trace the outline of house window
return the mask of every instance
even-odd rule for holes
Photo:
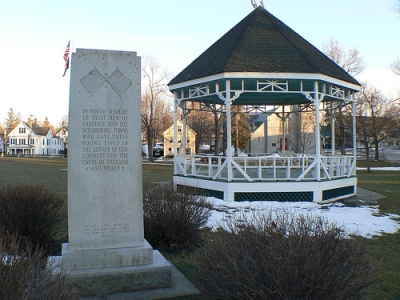
[[[19,133],[26,133],[26,128],[21,128],[20,126],[19,131]]]
[[[43,145],[45,145],[45,139],[43,139],[42,142]]]
[[[181,132],[182,130],[182,128],[178,127],[178,132]]]
[[[34,139],[32,137],[30,142],[33,146],[34,142]]]

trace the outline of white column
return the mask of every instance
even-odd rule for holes
[[[336,108],[335,103],[336,102],[332,101],[331,114],[331,151],[333,156],[335,156],[335,151],[336,147],[335,142],[335,118]]]
[[[320,127],[320,117],[319,112],[320,100],[320,96],[318,88],[319,88],[318,83],[316,80],[315,82],[314,88],[315,92],[314,100],[315,110],[316,123],[315,128],[315,148],[316,160],[317,162],[315,167],[316,173],[316,177],[317,181],[320,181],[320,176],[321,150]]]
[[[183,108],[183,117],[182,124],[183,122],[182,135],[182,139],[181,143],[182,149],[182,154],[185,155],[186,155],[187,141],[187,119],[186,114],[187,116],[186,106],[186,102],[184,102],[183,105],[182,110]],[[186,158],[185,161],[186,163]]]
[[[178,106],[179,106],[177,98],[177,91],[175,91],[174,94],[174,133],[173,142],[174,152],[173,150],[174,156],[174,162],[176,161],[177,149],[177,141],[178,123]],[[174,165],[174,174],[177,174],[178,172],[178,168],[175,162]]]
[[[226,95],[225,99],[226,111],[226,117],[227,145],[227,149],[226,153],[227,155],[228,181],[232,181],[232,151],[231,124],[231,107],[232,101],[230,95],[230,80],[226,80]]]
[[[355,160],[356,158],[356,150],[357,144],[356,135],[357,137],[356,128],[356,112],[355,101],[353,95],[351,96],[352,102],[352,115],[353,137],[353,156]]]
[[[282,141],[281,145],[283,154],[285,156],[286,151],[285,147],[286,149],[286,142],[285,125],[285,119],[286,121],[285,114],[285,107],[283,104],[282,109],[282,126],[283,134]]]

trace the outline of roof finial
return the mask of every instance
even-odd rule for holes
[[[255,0],[250,0],[253,7],[253,8],[257,8],[258,6]],[[261,5],[264,9],[264,5],[263,0],[260,1],[260,7]]]

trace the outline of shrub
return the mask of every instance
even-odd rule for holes
[[[55,264],[47,264],[47,261],[41,250],[37,248],[32,248],[27,239],[10,233],[4,229],[0,229],[0,299],[78,299],[75,291],[67,282],[65,276],[61,272],[56,270]]]
[[[173,251],[187,249],[195,247],[201,240],[201,230],[206,224],[211,213],[211,207],[206,201],[204,197],[196,196],[196,192],[183,189],[178,192],[174,190],[171,184],[162,184],[150,189],[145,187],[144,204],[144,233],[145,237],[154,248],[165,251]]]
[[[237,219],[228,221],[227,230],[221,229],[214,233],[210,234],[198,255],[198,266],[202,272],[201,276],[206,279],[204,282],[205,290],[210,292],[209,296],[223,299],[358,299],[363,292],[363,289],[372,283],[374,276],[374,267],[362,244],[358,241],[348,236],[344,228],[332,223],[321,217],[283,214],[274,215],[270,214],[266,216],[256,215],[250,220],[241,220]]]
[[[47,253],[51,253],[53,245],[59,234],[65,226],[66,214],[65,212],[64,201],[60,196],[40,186],[24,185],[19,185],[13,186],[9,185],[0,188],[0,227],[7,229],[10,233],[17,234],[26,238],[34,248],[41,248]]]

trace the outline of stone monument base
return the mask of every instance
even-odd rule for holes
[[[74,270],[85,269],[102,268],[119,267],[150,264],[153,262],[153,248],[145,239],[143,247],[126,247],[103,249],[69,250],[69,243],[63,243],[62,248],[62,266],[63,270]]]
[[[145,245],[141,247],[90,250],[80,251],[72,251],[68,250],[68,244],[63,244],[62,255],[57,263],[70,281],[75,285],[80,296],[99,295],[119,292],[123,292],[170,287],[172,284],[171,274],[172,266],[157,250],[153,250],[151,246],[145,240]]]

